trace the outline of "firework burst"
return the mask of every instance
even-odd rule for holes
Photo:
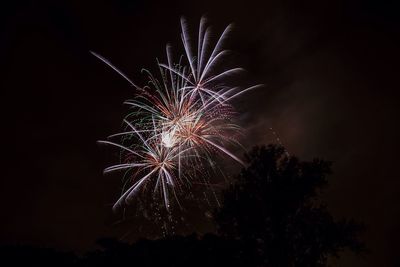
[[[206,21],[203,17],[200,22],[196,49],[192,46],[186,21],[182,17],[181,22],[182,31],[181,35],[183,46],[185,52],[178,63],[174,63],[170,46],[166,47],[167,63],[161,63],[157,61],[160,74],[157,79],[151,72],[144,70],[149,81],[145,87],[136,86],[126,75],[97,53],[90,52],[118,73],[136,88],[137,92],[134,99],[125,102],[130,108],[130,113],[123,119],[126,127],[123,132],[109,136],[108,140],[98,142],[118,147],[121,152],[121,163],[107,168],[103,172],[125,171],[129,173],[130,184],[113,206],[114,210],[129,202],[138,190],[151,190],[154,194],[159,193],[168,209],[171,195],[176,197],[176,189],[180,189],[191,183],[194,178],[195,170],[206,164],[214,166],[213,161],[216,155],[228,157],[243,165],[243,162],[226,148],[232,145],[239,145],[237,137],[240,132],[240,126],[234,123],[235,111],[231,104],[231,100],[250,90],[257,88],[262,85],[257,85],[246,88],[228,86],[224,81],[227,77],[236,75],[244,69],[238,68],[224,68],[220,71],[215,70],[221,66],[225,57],[229,53],[223,47],[226,36],[231,29],[231,25],[227,26],[213,47],[210,36],[210,28],[206,26]],[[120,138],[120,141],[111,141],[115,138]]]

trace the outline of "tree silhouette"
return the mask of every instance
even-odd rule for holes
[[[236,182],[225,191],[223,206],[215,212],[214,218],[218,226],[218,233],[199,236],[195,234],[183,236],[170,235],[157,239],[144,239],[131,244],[108,238],[98,240],[99,249],[89,252],[79,258],[72,253],[63,253],[50,249],[21,246],[0,247],[0,256],[3,262],[10,262],[9,266],[128,266],[221,266],[244,267],[258,266],[275,267],[313,267],[326,266],[328,256],[339,256],[339,252],[347,248],[355,252],[363,252],[364,248],[358,237],[362,226],[350,220],[335,220],[328,211],[319,194],[322,188],[327,185],[327,178],[331,171],[331,163],[323,160],[314,160],[310,162],[301,162],[295,157],[288,156],[283,147],[277,146],[255,147],[247,157],[248,167],[242,170]]]
[[[194,234],[187,236],[172,236],[161,239],[152,240],[144,239],[137,242],[131,245],[111,239],[102,239],[97,242],[102,248],[87,254],[81,260],[78,266],[125,266],[129,265],[138,266],[172,266],[176,267],[181,266],[225,266],[240,267],[257,266],[255,262],[253,242],[247,244],[242,241],[234,241],[229,238],[225,238],[212,234],[207,234],[201,237]]]
[[[78,263],[78,258],[74,253],[70,252],[61,252],[50,248],[15,245],[11,246],[0,246],[0,257],[2,266],[44,266],[42,267],[51,266],[58,266],[63,267],[70,266],[74,266]]]
[[[241,240],[256,240],[258,249],[264,264],[268,266],[326,266],[328,257],[333,256],[338,257],[338,253],[347,248],[356,253],[364,251],[364,246],[357,236],[363,227],[351,220],[335,220],[328,211],[326,205],[319,198],[321,189],[327,185],[327,177],[331,172],[331,162],[316,159],[310,162],[303,162],[292,156],[288,155],[283,147],[271,145],[267,147],[263,146],[254,148],[247,156],[248,167],[242,170],[236,183],[230,186],[224,195],[224,204],[221,209],[216,212],[215,217],[218,227],[218,231],[221,235]]]

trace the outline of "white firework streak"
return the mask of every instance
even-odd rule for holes
[[[143,87],[139,87],[109,61],[95,52],[90,52],[96,57],[114,70],[136,88],[137,92],[135,99],[123,102],[129,105],[132,111],[125,118],[126,129],[120,133],[113,134],[108,138],[122,137],[121,142],[103,141],[98,142],[119,148],[124,158],[120,164],[113,165],[105,169],[104,173],[124,170],[135,172],[132,176],[132,184],[121,196],[114,205],[114,209],[130,202],[136,192],[150,182],[155,183],[154,192],[160,192],[168,210],[170,189],[176,197],[175,189],[177,184],[190,183],[192,177],[186,173],[185,169],[192,169],[207,162],[211,162],[213,157],[217,154],[228,157],[243,165],[245,164],[226,147],[231,144],[240,145],[235,136],[240,133],[241,127],[232,122],[235,113],[230,101],[248,91],[258,88],[263,85],[257,85],[245,88],[227,86],[223,81],[229,76],[233,76],[243,71],[243,68],[232,68],[215,71],[229,52],[223,48],[224,41],[232,26],[227,26],[212,48],[210,38],[210,28],[206,26],[206,20],[203,16],[200,21],[196,54],[191,45],[188,27],[185,19],[181,18],[181,36],[185,53],[178,64],[174,64],[170,45],[166,46],[167,64],[158,62],[161,79],[156,79],[150,71],[142,70],[148,76],[148,84]],[[182,58],[187,62],[187,66],[182,65]]]

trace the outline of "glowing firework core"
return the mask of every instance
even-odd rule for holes
[[[165,147],[170,148],[174,146],[178,142],[176,134],[175,135],[176,130],[174,127],[173,129],[165,132],[162,132],[162,143]]]

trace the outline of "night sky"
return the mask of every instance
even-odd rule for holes
[[[24,244],[41,245],[68,250],[82,251],[92,248],[96,239],[107,236],[120,237],[126,229],[114,225],[110,206],[120,193],[121,181],[118,175],[103,176],[102,170],[116,158],[110,151],[99,146],[96,141],[120,130],[122,118],[127,111],[121,102],[133,97],[133,90],[126,81],[88,53],[90,49],[105,56],[138,83],[144,80],[139,70],[154,67],[156,57],[163,58],[166,42],[180,48],[179,19],[184,14],[194,31],[202,14],[206,14],[217,33],[230,22],[236,24],[227,46],[235,51],[235,62],[248,70],[248,80],[267,85],[236,101],[246,133],[245,147],[275,142],[278,136],[290,153],[305,159],[320,157],[334,162],[330,186],[323,194],[334,216],[354,218],[367,226],[364,238],[371,253],[360,259],[346,254],[337,262],[342,266],[392,266],[399,263],[396,255],[400,233],[399,125],[399,67],[400,59],[399,8],[394,1],[297,1],[293,0],[247,1],[135,1],[127,0],[75,1],[2,1],[0,8],[0,77],[2,120],[2,173],[0,183],[0,244]]]

